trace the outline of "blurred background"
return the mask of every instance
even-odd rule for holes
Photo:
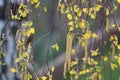
[[[40,69],[46,65],[46,62],[50,63],[54,61],[55,58],[61,55],[65,52],[66,48],[66,35],[68,30],[67,29],[67,22],[66,15],[64,14],[59,14],[58,9],[58,1],[60,0],[44,0],[40,5],[41,7],[36,9],[36,8],[33,7],[32,9],[32,13],[30,15],[31,20],[33,21],[33,27],[35,27],[36,32],[34,36],[32,44],[33,44],[33,49],[32,47],[33,53],[33,59],[35,60],[36,64],[35,66],[36,70]],[[100,31],[98,30],[102,27],[101,26],[97,27],[96,25],[100,25],[102,24],[97,24],[93,25],[93,22],[90,18],[89,23],[90,21],[90,25],[91,31],[93,28],[93,31],[96,30]],[[110,42],[108,42],[106,46],[100,50],[104,53],[108,53],[108,51],[111,51]],[[119,22],[120,18],[120,8],[118,8],[118,10],[114,12],[114,16],[115,20]],[[56,43],[58,43],[60,50],[58,52],[54,49],[51,46]],[[110,25],[114,24],[114,21],[112,16],[109,17],[110,21]],[[109,76],[108,80],[110,77],[111,76],[106,74],[110,72],[110,70],[109,70],[105,72],[106,76]],[[116,73],[119,74],[118,68],[117,71],[114,76],[113,74],[114,78],[116,75]],[[48,8],[47,9],[47,12],[44,11],[44,7]],[[111,3],[114,3],[115,1],[116,0],[111,0]],[[66,57],[61,57],[60,60],[64,59]],[[116,5],[112,5],[113,8]],[[62,66],[63,68],[63,65],[59,66],[61,67]],[[105,68],[109,68],[108,66]],[[95,0],[93,0],[94,3]],[[94,25],[94,29],[93,27]]]
[[[43,6],[40,8],[36,8],[38,9],[34,8],[32,9],[32,13],[30,15],[32,16],[30,16],[33,22],[33,27],[35,27],[36,32],[34,36],[33,42],[31,43],[33,43],[33,47],[34,59],[38,64],[38,66],[39,68],[45,64],[45,59],[47,58],[49,62],[50,62],[56,58],[54,57],[56,57],[62,54],[65,50],[66,36],[67,30],[66,25],[67,21],[65,17],[65,15],[62,15],[58,13],[57,8],[58,4],[58,0],[48,0],[50,1],[46,1],[40,4],[42,5],[39,6]],[[59,52],[57,52],[54,48],[53,50],[51,46],[56,43],[57,42],[60,48],[59,47]],[[44,12],[43,7],[47,7],[47,12]]]

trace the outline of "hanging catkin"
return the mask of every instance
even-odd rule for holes
[[[88,61],[88,40],[85,40],[85,47],[84,45],[85,53],[85,65]]]
[[[68,32],[67,35],[66,48],[66,60],[64,66],[64,79],[66,76],[66,72],[70,70],[71,58],[72,48],[72,44],[74,36],[74,33],[70,32]]]
[[[106,20],[106,32],[109,32],[109,19],[107,15]]]
[[[63,75],[66,80],[66,76],[67,68],[67,64],[65,60],[64,67],[64,71]]]

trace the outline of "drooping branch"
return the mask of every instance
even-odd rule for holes
[[[90,50],[96,50],[98,47],[100,51],[101,50],[105,47],[104,45],[104,41],[109,41],[110,36],[114,34],[118,36],[119,39],[120,37],[119,33],[120,34],[118,27],[116,27],[112,28],[114,27],[109,28],[106,32],[106,12],[105,8],[103,8],[99,11],[101,12],[98,12],[95,21],[94,19],[94,24],[92,28],[93,28],[92,31],[92,32],[97,34],[97,38],[90,38],[88,41],[88,52],[90,57]],[[53,74],[53,80],[55,80],[59,78],[61,80],[63,80],[63,69],[66,55],[64,52],[63,54],[57,57],[53,62],[49,64],[50,68],[53,64],[55,67],[55,72]],[[82,64],[82,60],[81,60],[84,56],[85,50],[84,52],[84,47],[80,46],[77,45],[78,48],[76,50],[76,54],[74,55],[72,55],[72,57],[77,56],[77,57],[79,60],[79,64]],[[40,74],[39,77],[47,74],[48,70],[48,66],[47,68],[48,65],[44,66],[43,66],[40,71],[38,70],[37,72]],[[106,3],[106,0],[104,0],[102,1]],[[100,53],[102,54],[102,50]],[[103,3],[102,3],[103,5],[105,4]]]
[[[120,34],[119,36],[120,32],[119,29],[116,27],[112,28],[109,28],[109,32],[106,32],[106,30],[100,29],[99,31],[95,31],[98,36],[96,37],[98,38],[92,39],[94,38],[89,39],[88,44],[88,51],[90,55],[90,50],[95,50],[97,48],[101,49],[99,50],[103,49],[104,41],[109,41],[110,36],[114,34],[118,36],[118,38],[120,38]],[[55,67],[55,72],[53,74],[53,79],[55,80],[59,78],[59,79],[63,79],[63,70],[65,59],[66,54],[64,53],[61,54],[61,55],[56,58],[53,62],[49,64],[49,65],[51,68],[53,64]],[[82,60],[81,60],[84,56],[84,48],[81,46],[76,45],[79,47],[76,49],[76,53],[75,56],[77,56],[79,60],[80,63],[82,63]],[[37,73],[41,74],[37,76],[40,77],[47,74],[48,71],[47,66],[48,65],[45,66],[43,66],[39,71],[38,69]],[[34,71],[34,67],[31,71],[30,67],[28,67],[31,72],[34,73],[35,73]],[[71,56],[74,57],[74,55]]]

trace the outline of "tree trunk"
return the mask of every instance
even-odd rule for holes
[[[22,20],[18,21],[19,20],[12,20],[11,17],[11,10],[13,11],[14,15],[16,14],[18,7],[20,3],[24,3],[26,1],[24,0],[0,0],[0,35],[2,43],[0,49],[1,47],[1,52],[0,56],[1,54],[0,61],[1,59],[0,70],[0,80],[21,80],[21,75],[19,73],[15,73],[11,72],[11,70],[12,68],[19,69],[20,66],[17,65],[17,63],[15,63],[16,57],[17,59],[18,52],[16,48],[16,44],[17,42],[15,38],[18,27],[20,27],[20,24]]]

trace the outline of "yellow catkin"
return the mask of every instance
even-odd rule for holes
[[[63,75],[66,80],[66,75],[67,69],[66,71],[67,67],[67,64],[65,60],[64,66],[64,70]]]
[[[84,45],[85,53],[85,65],[87,63],[88,59],[88,40],[85,40],[85,47]]]
[[[68,32],[67,36],[66,49],[66,60],[64,66],[64,78],[66,76],[66,72],[70,70],[71,58],[72,48],[72,44],[74,36],[74,33],[70,32]]]
[[[74,34],[72,33],[68,33],[67,38],[68,38],[67,43],[67,47],[66,54],[68,54],[68,58],[65,59],[68,61],[68,70],[70,70],[71,58],[72,48],[72,44],[74,36]]]
[[[106,32],[109,32],[109,19],[110,18],[106,17]]]

